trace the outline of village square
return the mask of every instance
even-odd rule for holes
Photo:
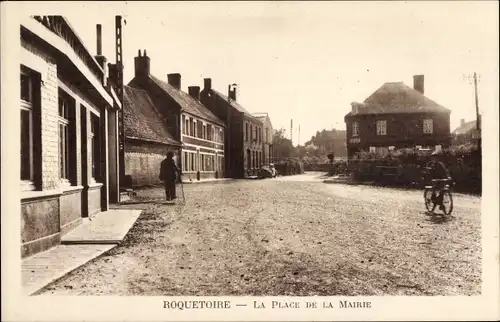
[[[288,115],[288,105],[278,111],[274,106],[288,94],[288,101],[316,102],[310,90],[287,92],[286,86],[274,88],[276,100],[262,98],[259,105],[245,104],[245,98],[261,95],[248,87],[278,81],[261,69],[253,82],[219,77],[216,72],[182,72],[182,68],[162,69],[164,65],[187,66],[199,56],[219,67],[230,63],[201,52],[159,54],[153,45],[124,50],[124,44],[142,30],[132,29],[134,18],[116,15],[112,25],[96,24],[91,28],[95,51],[79,37],[79,30],[63,15],[23,17],[20,24],[20,144],[22,293],[28,295],[263,296],[460,295],[480,295],[482,270],[481,200],[482,188],[482,107],[480,89],[485,84],[480,71],[466,70],[456,76],[467,90],[464,111],[443,103],[427,88],[436,88],[443,80],[427,76],[427,70],[383,76],[343,106],[331,105],[339,120],[334,126],[307,125],[308,117]],[[320,306],[362,307],[370,304],[318,300]],[[319,121],[325,112],[312,103],[300,106]],[[294,82],[307,82],[306,76],[295,77],[293,67],[300,71],[300,62],[287,67]],[[326,80],[335,79],[335,70],[325,65]],[[102,28],[112,29],[113,38],[107,37]],[[104,55],[104,48],[112,48],[112,54]],[[370,78],[370,65],[362,70]],[[324,95],[326,102],[338,94]],[[344,63],[331,61],[337,67]]]

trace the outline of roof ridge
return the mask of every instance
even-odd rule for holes
[[[157,85],[171,97],[172,97],[181,108],[185,112],[193,115],[203,119],[207,121],[212,122],[219,125],[225,125],[223,121],[221,120],[209,109],[199,100],[193,97],[181,89],[176,88],[167,82],[160,79],[150,73],[150,77],[156,85]],[[176,97],[174,97],[173,94],[168,92],[170,90],[174,91]],[[195,106],[189,106],[189,101],[193,102]]]

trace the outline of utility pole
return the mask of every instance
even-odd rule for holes
[[[298,145],[300,145],[300,126],[299,124],[298,131]]]
[[[122,43],[122,16],[118,15],[115,18],[115,46],[116,54],[115,58],[117,71],[117,94],[120,101],[123,105],[123,72],[124,66],[123,66]],[[124,187],[125,183],[125,135],[124,131],[123,110],[123,106],[119,113],[119,179],[120,187]]]
[[[477,82],[477,75],[474,71],[474,79],[475,97],[476,115],[476,128],[479,132],[480,126],[480,120],[478,103],[478,99]]]
[[[293,146],[293,119],[291,119],[290,128],[290,140],[292,143]]]
[[[464,74],[464,79],[467,79],[469,83],[474,85],[475,102],[476,114],[476,128],[474,132],[473,133],[473,139],[477,139],[479,148],[481,148],[481,123],[479,110],[478,97],[478,88],[477,84],[480,79],[480,75],[478,75],[475,71],[472,76],[472,77],[469,75],[465,76]]]

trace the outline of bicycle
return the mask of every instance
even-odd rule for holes
[[[434,179],[430,181],[432,185],[425,186],[424,191],[424,199],[425,205],[428,211],[433,213],[436,206],[440,206],[440,208],[446,216],[451,215],[453,208],[453,198],[451,192],[451,187],[452,183],[451,179]],[[442,188],[437,188],[437,184],[443,184]],[[443,199],[439,200],[439,194],[442,193],[442,198]],[[435,193],[437,189],[438,194]]]

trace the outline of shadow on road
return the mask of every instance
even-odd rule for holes
[[[443,224],[449,222],[451,222],[454,218],[454,217],[450,215],[438,214],[431,212],[426,212],[425,215],[429,217],[426,220],[435,224]]]

